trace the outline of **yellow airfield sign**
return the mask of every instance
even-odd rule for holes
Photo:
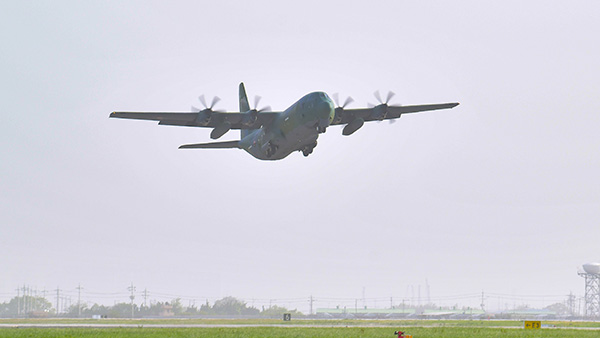
[[[524,328],[527,329],[540,329],[541,327],[541,321],[524,321]]]

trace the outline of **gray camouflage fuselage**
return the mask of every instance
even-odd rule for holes
[[[325,92],[313,92],[303,97],[284,111],[270,124],[254,130],[242,130],[242,140],[238,143],[240,147],[256,158],[263,160],[277,160],[285,158],[294,151],[303,151],[305,155],[310,154],[316,145],[319,133],[323,133],[333,120],[335,113],[333,102]]]

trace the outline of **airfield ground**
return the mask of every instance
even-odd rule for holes
[[[519,321],[441,321],[431,320],[423,321],[413,320],[409,321],[349,320],[297,320],[285,323],[279,320],[228,320],[182,319],[159,320],[143,319],[136,320],[34,319],[24,320],[8,319],[0,320],[0,337],[128,337],[260,337],[266,338],[277,337],[330,337],[393,338],[395,330],[402,330],[416,338],[464,338],[505,337],[583,338],[600,337],[600,322],[542,322],[545,327],[538,330],[527,330],[522,328],[523,323]]]

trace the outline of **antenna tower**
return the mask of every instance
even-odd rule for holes
[[[577,274],[585,279],[585,316],[595,318],[600,317],[600,263],[589,263],[583,265],[583,271]]]

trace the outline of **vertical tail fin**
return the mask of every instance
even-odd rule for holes
[[[244,113],[249,111],[251,109],[250,108],[247,96],[243,82],[239,84],[239,103],[240,113]],[[241,135],[241,139],[242,139],[247,135],[251,132],[250,131],[246,129],[240,129]]]
[[[243,81],[239,86],[239,102],[240,112],[243,113],[249,111],[250,109],[244,84],[243,85]]]

